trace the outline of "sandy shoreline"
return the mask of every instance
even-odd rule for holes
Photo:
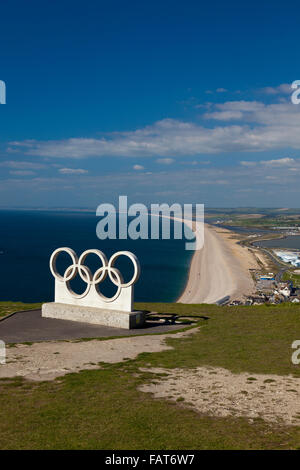
[[[184,291],[176,302],[183,303],[214,303],[226,296],[230,296],[230,300],[239,299],[254,292],[254,282],[248,269],[258,269],[257,260],[252,250],[238,244],[239,239],[235,233],[223,228],[211,226],[205,224],[204,233],[204,245],[202,249],[194,252],[190,267],[187,284]]]

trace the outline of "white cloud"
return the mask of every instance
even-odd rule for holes
[[[115,202],[113,198],[120,194],[129,194],[133,199],[148,202],[160,202],[164,191],[167,198],[163,202],[174,202],[175,196],[179,194],[182,202],[193,202],[232,206],[235,200],[233,194],[239,194],[244,205],[254,204],[263,206],[286,205],[297,204],[297,199],[300,195],[299,171],[290,171],[290,169],[300,167],[300,159],[294,158],[293,166],[275,165],[265,166],[263,159],[253,167],[242,165],[230,165],[223,168],[200,166],[186,168],[182,167],[172,172],[172,178],[168,177],[167,171],[162,171],[152,174],[150,179],[146,172],[141,171],[122,173],[74,175],[71,180],[75,187],[74,196],[81,195],[77,202],[82,204],[82,196],[86,198],[87,204],[96,206],[101,201],[105,200]],[[41,202],[44,194],[51,198],[58,193],[62,198],[70,186],[70,176],[61,174],[54,177],[40,177],[26,178],[19,176],[8,178],[1,180],[0,190],[2,200],[7,200],[17,194],[21,205],[25,194],[32,195],[35,201],[41,194]],[[262,192],[263,198],[255,195]],[[290,193],[297,195],[291,199]],[[285,159],[280,157],[277,161]]]
[[[241,101],[229,101],[212,105],[212,111],[201,114],[205,125],[172,119],[165,119],[143,128],[132,131],[113,133],[101,138],[76,138],[54,141],[33,141],[14,142],[9,144],[28,155],[52,158],[61,158],[82,159],[90,157],[131,157],[135,158],[146,157],[152,157],[160,160],[171,159],[175,157],[181,157],[238,152],[257,152],[286,149],[300,149],[300,106],[296,106],[288,101],[272,104],[267,104],[257,101]],[[207,119],[215,121],[212,125]]]
[[[291,94],[291,84],[281,84],[281,85],[273,87],[269,86],[270,87],[265,87],[259,90],[262,92],[268,95],[288,94]]]
[[[199,164],[200,165],[209,165],[211,162],[208,160],[198,160],[200,161],[195,160],[189,161],[191,160],[183,160],[185,161],[180,161],[180,164],[185,165],[190,165],[194,166]]]
[[[242,112],[238,111],[225,111],[221,112],[218,112],[206,113],[205,118],[210,119],[218,120],[223,121],[238,120],[242,119],[243,115]]]
[[[162,159],[157,159],[156,162],[160,164],[167,165],[172,164],[174,161],[174,159],[170,158],[160,158]]]
[[[144,170],[144,166],[137,164],[136,163],[133,167],[133,169],[139,171]]]
[[[88,170],[80,169],[62,168],[57,171],[62,174],[72,174],[76,175],[83,174],[87,174],[88,172]]]
[[[8,161],[4,161],[0,162],[0,166],[19,170],[34,170],[43,169],[47,168],[47,165],[33,162],[23,161],[15,161],[12,160]]]
[[[272,168],[279,167],[286,167],[293,166],[297,164],[299,164],[300,166],[300,159],[296,159],[288,157],[284,157],[286,158],[277,159],[263,160],[255,162],[256,161],[239,161],[242,166],[250,167],[254,167],[259,165],[263,165],[269,167],[274,167]]]
[[[297,162],[296,161],[295,159],[286,157],[286,158],[277,159],[262,161],[260,161],[260,163],[265,165],[275,167],[275,166],[279,167],[293,165]]]
[[[220,87],[214,90],[206,90],[205,93],[207,94],[222,93],[228,92],[228,90],[222,87]]]
[[[263,103],[256,101],[246,101],[243,100],[239,101],[229,101],[224,103],[220,103],[215,105],[216,110],[213,112],[205,113],[203,118],[223,121],[238,120],[248,120],[255,121],[255,117],[259,111],[263,111],[265,109],[265,105]]]
[[[180,161],[180,164],[185,165],[190,165],[194,166],[199,164],[200,162],[196,161],[197,160],[188,161],[190,160],[186,160],[184,161]],[[205,163],[203,162],[201,162],[201,163]]]

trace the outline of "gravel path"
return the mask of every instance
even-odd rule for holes
[[[268,422],[289,425],[300,425],[300,379],[289,376],[268,375],[243,373],[235,374],[223,368],[199,367],[195,369],[141,369],[148,372],[168,374],[164,377],[154,378],[155,383],[145,384],[140,387],[140,391],[153,393],[156,398],[165,398],[172,401],[176,401],[203,414],[223,417],[230,416],[254,418],[261,418]]]
[[[66,341],[40,342],[30,345],[20,344],[6,348],[6,364],[0,364],[0,378],[20,376],[34,381],[51,380],[57,377],[72,372],[77,372],[84,369],[95,369],[99,368],[99,362],[114,363],[120,362],[126,359],[132,359],[142,352],[159,352],[173,348],[164,342],[170,335],[143,335],[145,336],[129,337],[109,340],[73,341]],[[191,335],[199,329],[195,328],[187,331],[173,334],[171,338],[182,338]]]

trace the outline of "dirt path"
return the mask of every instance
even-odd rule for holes
[[[98,362],[115,363],[120,362],[126,359],[132,359],[142,352],[159,352],[173,348],[167,345],[165,341],[170,335],[144,335],[146,336],[129,337],[110,340],[98,341],[99,340],[69,342],[65,341],[55,342],[41,342],[30,345],[19,344],[6,349],[6,364],[0,364],[0,378],[20,376],[34,381],[51,380],[57,377],[72,372],[77,372],[84,369],[95,369],[99,368]],[[190,335],[199,330],[197,328],[172,334],[171,338],[181,338]]]
[[[165,398],[172,401],[179,400],[182,404],[203,414],[223,417],[227,416],[246,417],[251,420],[259,417],[268,422],[290,425],[300,425],[300,379],[289,376],[268,375],[243,373],[235,374],[223,368],[198,367],[197,369],[141,369],[148,372],[165,373],[166,377],[155,379],[155,383],[145,384],[140,387],[140,391],[153,393],[156,398]]]

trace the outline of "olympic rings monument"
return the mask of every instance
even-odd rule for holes
[[[97,249],[89,249],[83,252],[79,258],[73,249],[66,247],[55,249],[50,258],[50,270],[55,279],[55,302],[42,304],[42,317],[61,319],[107,326],[128,329],[142,327],[145,321],[145,312],[133,311],[133,303],[134,285],[140,276],[140,265],[138,259],[133,253],[126,251],[115,252],[108,261],[104,253]],[[114,265],[119,256],[126,256],[133,262],[134,273],[130,282],[124,282],[121,272]],[[59,274],[56,265],[57,258],[61,252],[65,252],[71,257],[72,263],[65,271],[63,275]],[[112,297],[108,298],[101,293],[99,286],[108,276],[112,283],[117,287],[117,291]],[[103,265],[93,274],[88,266],[83,265],[89,254],[96,254]],[[87,286],[83,293],[79,294],[73,291],[70,285],[70,281],[75,278],[78,273]]]

